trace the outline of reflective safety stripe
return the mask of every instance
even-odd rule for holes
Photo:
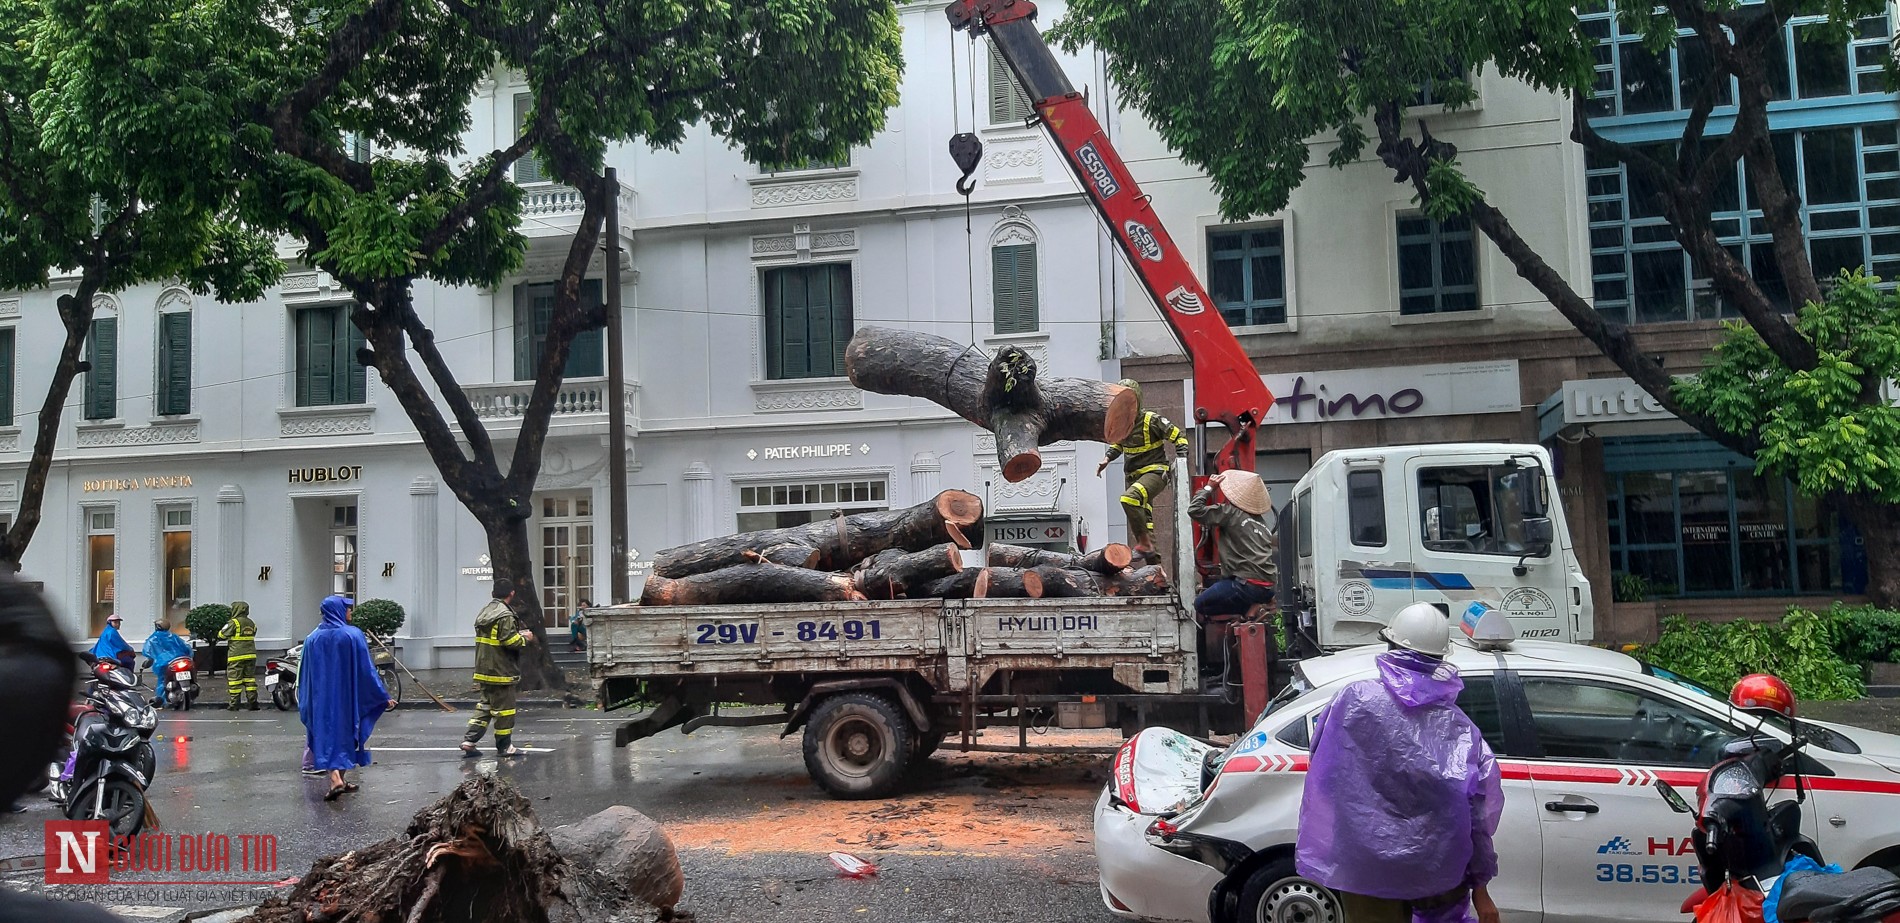
[[[231,656],[227,658],[227,663],[236,663],[242,661],[253,661],[257,658],[255,654],[239,655]]]
[[[492,713],[498,717],[507,717],[517,715],[517,709],[508,709],[506,710],[499,710]]]
[[[475,673],[472,678],[478,682],[482,682],[498,684],[511,685],[518,682],[519,677],[509,677],[493,676],[479,673]]]
[[[476,636],[475,641],[479,644],[484,644],[497,646],[501,646],[503,642],[491,637]]]
[[[1168,466],[1164,464],[1155,464],[1136,469],[1135,471],[1127,473],[1127,477],[1138,477],[1150,473],[1166,473],[1170,470]]]

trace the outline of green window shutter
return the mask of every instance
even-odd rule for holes
[[[783,339],[782,306],[783,270],[765,270],[763,282],[764,322],[765,332],[764,336],[766,367],[765,372],[767,380],[776,380],[784,377],[781,350]]]
[[[1032,105],[1026,94],[1020,87],[1001,56],[993,51],[989,54],[988,84],[991,124],[1001,124],[1026,121],[1031,113]]]
[[[328,308],[306,308],[295,313],[298,332],[296,402],[298,406],[320,406],[333,403],[332,393],[334,374],[333,324]]]
[[[849,265],[839,264],[827,268],[831,277],[831,329],[828,343],[829,375],[842,378],[846,373],[844,364],[845,348],[854,333],[852,283],[851,269]]]
[[[518,284],[514,288],[513,335],[514,375],[516,381],[531,381],[534,376],[534,331],[530,306],[531,286]]]
[[[335,403],[360,404],[366,402],[366,381],[367,369],[357,358],[357,352],[366,346],[366,340],[350,319],[351,306],[337,306],[333,312],[339,326],[333,341],[343,346],[342,353],[336,360],[335,367],[343,373],[337,379],[347,387]]]
[[[189,311],[160,314],[159,349],[159,362],[157,412],[163,416],[190,413],[192,345],[191,341],[192,325]]]
[[[1035,244],[998,246],[993,248],[994,329],[997,334],[1034,333],[1039,327],[1037,278],[1036,274],[1037,258]]]
[[[581,331],[570,345],[569,356],[563,373],[565,378],[596,377],[605,375],[604,355],[605,333],[603,328],[596,327]],[[583,280],[579,310],[591,316],[601,308],[603,299],[603,288],[600,280]]]
[[[0,425],[9,426],[14,425],[15,412],[14,399],[15,357],[15,332],[13,328],[0,328]]]
[[[86,392],[86,418],[96,420],[111,419],[116,416],[116,318],[100,318],[94,320],[91,327],[89,357],[91,368],[87,375]]]
[[[809,278],[803,268],[786,268],[769,271],[778,278],[774,286],[778,319],[778,340],[772,347],[779,357],[779,369],[773,378],[796,379],[811,377],[809,358]]]
[[[551,180],[539,158],[534,152],[530,151],[514,163],[515,183],[522,184],[544,182]],[[533,103],[532,95],[524,92],[515,94],[513,98],[514,119],[517,139],[524,132]]]

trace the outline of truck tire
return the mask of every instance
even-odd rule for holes
[[[804,730],[803,745],[804,762],[812,779],[831,796],[846,799],[880,798],[895,790],[910,762],[915,731],[900,705],[884,695],[866,692],[845,692],[825,698],[814,710]]]

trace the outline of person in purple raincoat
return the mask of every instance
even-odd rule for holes
[[[1295,858],[1299,873],[1337,893],[1348,923],[1498,923],[1498,912],[1486,889],[1499,870],[1493,842],[1504,804],[1498,765],[1478,729],[1455,703],[1464,686],[1455,668],[1444,660],[1450,649],[1450,622],[1435,607],[1420,603],[1403,609],[1381,634],[1392,649],[1376,658],[1380,676],[1348,684],[1322,713],[1316,727],[1302,802]]]
[[[348,623],[353,602],[347,597],[332,594],[321,602],[322,624],[306,638],[300,663],[298,703],[314,768],[328,772],[331,779],[326,801],[359,788],[344,777],[345,770],[369,765],[372,758],[367,745],[378,717],[395,706],[378,675],[362,632]]]

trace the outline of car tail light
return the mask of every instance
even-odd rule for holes
[[[1134,760],[1138,739],[1131,739],[1118,751],[1113,767],[1113,775],[1117,799],[1135,813],[1140,813],[1140,808],[1137,801],[1134,774]]]
[[[1132,912],[1132,909],[1112,893],[1104,889],[1104,894],[1106,894],[1112,908],[1118,911],[1125,912]]]
[[[1148,834],[1164,838],[1171,838],[1179,832],[1178,827],[1165,819],[1158,818],[1149,826]]]

